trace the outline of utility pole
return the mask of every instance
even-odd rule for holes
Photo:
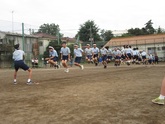
[[[14,16],[13,18],[14,11],[12,11],[12,33],[14,33]]]
[[[57,34],[58,46],[59,44],[59,27],[57,25]]]
[[[91,41],[91,47],[93,43],[92,33],[91,24],[90,27],[90,36],[89,41]]]
[[[24,43],[24,23],[22,23],[22,39],[23,51],[25,50]]]

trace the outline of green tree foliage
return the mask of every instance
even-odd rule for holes
[[[76,38],[79,34],[79,39],[83,41],[89,41],[89,38],[93,38],[95,42],[96,41],[99,41],[100,39],[100,35],[98,34],[99,30],[98,26],[96,25],[94,21],[89,20],[87,21],[83,24],[81,25],[80,26],[78,33],[76,36]]]
[[[58,33],[60,38],[63,36],[60,32],[60,30],[59,25],[57,25],[53,23],[51,24],[44,24],[39,27],[38,33],[46,33],[54,36],[58,36]]]
[[[153,25],[153,24],[152,20],[150,20],[145,24],[146,26],[145,27],[147,35],[148,34],[154,34],[156,32],[152,25]]]
[[[160,34],[165,33],[164,29],[163,29],[159,26],[156,32],[158,34]]]
[[[112,38],[114,37],[114,36],[111,30],[106,30],[106,32],[103,28],[103,31],[102,29],[100,33],[102,34],[100,35],[102,40],[104,41],[108,41]]]
[[[152,34],[153,34],[157,31],[153,28],[152,24],[153,26],[152,20],[150,20],[144,25],[146,26],[140,29],[141,28],[132,28],[127,31],[129,32],[124,34],[120,37],[134,36],[145,35]]]

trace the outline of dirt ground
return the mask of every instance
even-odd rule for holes
[[[14,70],[0,70],[0,124],[165,124],[165,106],[157,105],[151,103],[151,100],[159,95],[160,88],[162,79],[163,79],[165,70],[165,64],[163,65],[147,66],[147,67],[140,65],[129,66],[123,65],[118,68],[111,66],[104,70],[102,66],[96,67],[94,65],[86,66],[84,70],[74,67],[70,68],[70,73],[65,73],[63,67],[58,70],[52,69],[33,69],[33,81],[40,84],[27,85],[25,84],[27,79],[27,72],[19,71],[18,78],[18,84],[16,85],[12,84],[13,80],[13,74]]]

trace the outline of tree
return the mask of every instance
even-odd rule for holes
[[[100,39],[100,35],[98,34],[99,30],[98,26],[96,25],[94,21],[89,20],[84,23],[85,24],[80,25],[79,31],[78,32],[76,36],[77,38],[79,34],[79,39],[83,41],[89,41],[90,38],[93,38],[95,42],[96,41],[99,41]]]
[[[60,30],[59,25],[57,25],[53,23],[51,24],[44,24],[39,27],[38,33],[46,33],[54,36],[58,36],[58,34],[60,39],[63,35],[60,33]]]
[[[165,33],[163,29],[159,26],[157,30],[157,34]]]
[[[104,41],[108,41],[112,38],[114,37],[114,36],[111,30],[106,30],[106,32],[103,28],[103,31],[102,29],[100,33],[102,34],[100,35],[102,40]]]
[[[145,28],[147,32],[147,34],[154,34],[156,32],[152,25],[153,25],[152,20],[150,20],[144,25],[146,25]]]

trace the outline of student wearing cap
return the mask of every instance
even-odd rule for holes
[[[24,55],[25,55],[24,51],[19,49],[19,44],[15,44],[17,45],[14,45],[15,51],[13,52],[14,66],[15,70],[14,75],[14,84],[17,84],[17,79],[16,81],[17,75],[17,73],[20,67],[22,69],[25,71],[28,71],[29,72],[28,77],[27,84],[32,84],[31,78],[32,76],[32,71],[24,62],[24,57],[25,59]]]
[[[58,55],[56,50],[51,46],[49,46],[49,58],[45,58],[46,61],[47,59],[48,63],[52,64],[55,68],[59,68],[59,65],[57,63],[58,59]]]
[[[96,67],[98,64],[99,52],[100,52],[98,47],[96,47],[96,44],[93,44],[92,52],[93,56],[93,60],[95,64]]]
[[[74,59],[75,57],[74,65],[80,67],[83,71],[84,67],[84,66],[80,64],[81,62],[83,51],[82,49],[77,46],[79,45],[74,45]]]
[[[88,65],[92,60],[92,48],[90,48],[90,44],[87,44],[86,47],[85,51],[86,59],[87,63],[88,61]]]
[[[67,62],[70,61],[70,49],[71,48],[67,47],[66,42],[63,42],[62,45],[61,52],[60,50],[61,55],[62,65],[63,65],[65,69],[65,73],[66,71],[68,74],[69,70],[68,67]]]

